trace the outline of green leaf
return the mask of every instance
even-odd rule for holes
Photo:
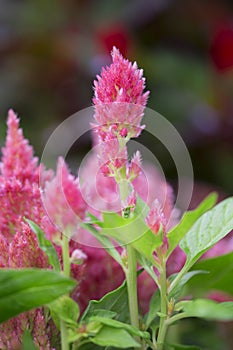
[[[145,329],[148,329],[158,314],[157,313],[159,312],[160,308],[160,294],[159,290],[156,290],[152,297],[150,301],[149,310],[149,311],[146,316],[145,321]]]
[[[52,302],[47,305],[52,312],[54,314],[55,314],[61,319],[67,323],[71,325],[77,326],[77,322],[80,312],[78,304],[72,299],[68,296],[64,295]]]
[[[185,272],[189,270],[196,261],[209,249],[220,240],[226,236],[233,228],[233,196],[223,201],[212,209],[203,215],[197,221],[192,227],[180,243],[180,247],[186,253],[187,257],[184,269]]]
[[[80,321],[83,322],[88,320],[96,311],[97,310],[106,310],[107,312],[112,311],[110,312],[114,312],[118,315],[115,318],[120,321],[125,322],[129,321],[129,317],[128,296],[127,290],[126,281],[124,281],[121,286],[114,290],[108,293],[98,301],[94,300],[90,301],[88,306],[82,316]],[[102,313],[101,316],[103,315]]]
[[[95,227],[90,224],[82,223],[81,226],[90,232],[100,243],[105,250],[122,266],[123,266],[122,260],[120,255],[113,244],[110,239],[99,232]]]
[[[216,290],[224,292],[233,295],[233,283],[229,283],[229,281],[232,281],[233,273],[233,252],[220,256],[203,260],[196,263],[192,268],[195,269],[205,270],[209,272],[207,275],[200,275],[196,276],[188,282],[187,287],[187,293],[196,296],[200,296],[212,290]]]
[[[122,218],[118,214],[114,213],[106,213],[103,215],[104,221],[104,227],[102,227],[102,233],[113,238],[122,245],[126,245],[130,243],[131,246],[142,255],[148,259],[153,265],[155,261],[152,255],[157,247],[161,246],[162,242],[162,233],[156,235],[148,229],[142,216],[136,214],[135,218],[127,219]]]
[[[143,256],[138,253],[137,256],[137,261],[139,262],[140,266],[142,266],[145,271],[149,274],[156,284],[158,287],[159,283],[158,278],[154,270],[154,266],[158,267],[157,268],[157,269],[161,269],[160,268],[159,264],[155,261],[154,265]]]
[[[29,331],[29,330],[26,329],[24,332],[22,342],[22,350],[38,350],[38,347],[34,344],[32,336]]]
[[[205,276],[202,278],[206,278],[206,273],[207,275],[208,273],[208,271],[203,270],[199,269],[201,270],[195,270],[187,272],[180,280],[179,282],[174,288],[170,294],[169,292],[169,298],[173,298],[176,300],[181,296],[183,288],[188,281],[190,281],[193,277],[201,274],[202,275],[204,274]],[[170,276],[169,280],[174,280],[177,275],[177,274]]]
[[[124,329],[129,333],[135,336],[136,336],[147,339],[151,337],[150,336],[148,332],[144,332],[137,329],[137,328],[125,323],[112,319],[104,317],[94,316],[89,319],[91,323],[92,322],[99,322],[105,325],[110,326],[116,328],[120,328]]]
[[[55,249],[52,243],[52,242],[47,239],[46,240],[45,234],[37,224],[30,220],[25,218],[24,220],[26,221],[32,230],[36,235],[38,240],[39,247],[45,252],[48,258],[50,264],[56,271],[60,271],[61,270],[59,261],[56,250]]]
[[[201,348],[196,346],[190,345],[173,344],[169,344],[170,347],[175,350],[201,350]]]
[[[168,246],[167,257],[169,257],[173,250],[174,250],[181,240],[191,228],[200,216],[204,214],[204,213],[212,208],[215,204],[217,199],[217,195],[216,193],[212,193],[202,201],[200,205],[195,209],[191,211],[187,211],[183,216],[181,220],[171,231],[167,233],[168,242]]]
[[[93,343],[102,346],[113,346],[119,348],[123,348],[136,347],[140,348],[140,344],[136,342],[132,336],[126,331],[124,329],[111,327],[106,325],[106,326],[102,327],[98,334],[94,337],[89,340],[93,342]]]
[[[15,270],[5,269],[0,269],[0,322],[3,322],[10,318],[23,312],[49,303],[62,295],[71,291],[75,287],[76,283],[75,281],[53,270],[37,269],[19,269]]]
[[[196,317],[205,319],[209,320],[226,321],[232,321],[233,319],[233,302],[228,302],[218,303],[212,300],[208,299],[195,299],[197,300],[183,301],[177,303],[177,308],[183,310],[183,317],[181,318],[190,317]]]

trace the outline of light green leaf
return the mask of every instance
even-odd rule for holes
[[[204,214],[204,213],[212,208],[215,204],[217,199],[217,195],[216,193],[212,193],[202,201],[200,205],[195,209],[191,211],[187,211],[183,216],[181,220],[171,231],[167,233],[168,242],[168,246],[167,257],[169,257],[173,250],[174,250],[181,240],[191,228],[200,216]]]
[[[77,322],[80,312],[78,304],[72,299],[68,296],[64,295],[52,302],[47,305],[52,312],[54,314],[67,323],[74,326],[77,326]]]
[[[215,244],[229,233],[233,228],[233,196],[223,201],[212,209],[203,215],[197,221],[192,227],[180,243],[180,247],[187,254],[187,259],[185,265],[185,271],[189,270],[196,261],[209,249]]]
[[[90,232],[100,243],[105,250],[122,266],[123,266],[122,260],[120,255],[116,249],[114,245],[109,238],[105,236],[100,232],[93,226],[90,224],[83,223],[81,226]]]
[[[108,213],[103,215],[104,221],[104,226],[102,229],[102,233],[113,238],[122,245],[126,245],[130,243],[131,246],[142,255],[145,257],[154,265],[155,261],[152,255],[157,247],[161,246],[162,242],[162,231],[160,234],[156,235],[148,229],[142,216],[136,214],[135,218],[131,219],[125,219],[114,213]]]
[[[52,243],[52,242],[47,239],[46,240],[45,234],[37,224],[30,220],[25,218],[24,220],[26,221],[32,230],[36,235],[38,240],[39,247],[45,252],[48,258],[50,264],[56,271],[60,271],[61,269],[59,261],[56,250]]]
[[[188,282],[187,287],[187,293],[191,294],[198,297],[212,290],[216,290],[224,292],[233,295],[233,283],[229,283],[229,281],[232,281],[233,275],[233,252],[227,254],[213,258],[202,260],[196,263],[191,269],[205,270],[209,272],[207,275],[200,275],[196,276]]]
[[[93,342],[93,343],[102,346],[113,346],[119,348],[123,348],[136,347],[140,348],[140,344],[136,342],[132,336],[126,331],[124,329],[111,327],[109,326],[104,326],[95,337],[89,339]]]
[[[118,315],[115,318],[120,321],[125,322],[129,321],[129,317],[128,296],[127,292],[126,281],[124,281],[121,286],[114,290],[108,293],[98,301],[96,300],[91,300],[87,308],[83,314],[80,322],[86,322],[98,309],[114,312]]]
[[[99,322],[105,325],[110,326],[116,328],[120,328],[124,329],[129,333],[135,336],[141,337],[142,338],[149,339],[150,337],[149,333],[138,330],[137,328],[125,323],[112,319],[104,317],[94,316],[89,319],[90,322]]]
[[[32,336],[29,331],[29,330],[26,329],[24,332],[23,336],[22,345],[22,350],[38,350],[38,347],[34,344]]]
[[[195,300],[188,300],[177,303],[177,308],[183,311],[182,318],[191,317],[195,317],[202,318],[208,320],[229,321],[233,321],[233,302],[228,302],[218,303],[212,300],[208,299],[197,299]]]
[[[15,270],[7,269],[0,269],[0,323],[23,312],[49,303],[62,295],[71,291],[75,287],[76,283],[74,280],[70,279],[55,271],[42,269],[19,269]]]

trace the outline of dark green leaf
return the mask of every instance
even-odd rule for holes
[[[196,346],[190,345],[173,344],[169,344],[170,347],[175,350],[201,350],[201,348]]]
[[[183,310],[183,318],[186,317],[196,317],[205,319],[209,320],[228,321],[232,321],[233,319],[233,302],[228,302],[218,303],[212,300],[208,299],[198,299],[194,300],[190,300],[182,301],[177,304],[177,308],[181,310]]]
[[[156,317],[158,312],[159,312],[160,308],[160,294],[159,290],[156,290],[152,297],[150,301],[149,310],[149,311],[146,316],[145,321],[145,328],[148,329]]]
[[[202,215],[207,211],[211,209],[215,204],[217,199],[217,193],[213,193],[208,196],[208,197],[204,199],[200,205],[195,209],[191,211],[187,211],[183,216],[181,220],[171,231],[167,233],[168,242],[168,246],[167,257],[169,256],[179,243],[181,240],[191,228],[198,218]]]
[[[55,270],[59,271],[61,270],[59,261],[56,250],[55,249],[52,243],[52,242],[47,239],[46,240],[45,234],[37,224],[30,220],[25,218],[25,220],[28,224],[32,230],[36,235],[38,240],[39,247],[45,252],[48,258],[50,264]]]
[[[113,346],[119,348],[125,348],[134,347],[140,348],[140,344],[136,342],[132,336],[126,331],[124,329],[111,327],[109,326],[104,326],[95,337],[89,339],[93,342],[93,343],[102,346]]]
[[[188,282],[187,287],[187,293],[191,294],[195,296],[200,296],[212,290],[216,290],[224,292],[233,295],[233,283],[229,283],[229,281],[232,281],[233,275],[233,252],[213,258],[206,259],[198,262],[193,266],[193,269],[198,269],[205,270],[209,272],[207,275],[200,275],[196,276]]]
[[[74,280],[70,279],[55,271],[50,270],[30,269],[20,269],[16,270],[4,269],[0,269],[0,322],[2,322],[25,311],[44,305],[51,302],[62,295],[71,291],[75,287],[76,283]]]
[[[96,311],[100,309],[114,312],[117,314],[116,319],[120,321],[125,322],[129,321],[129,317],[128,296],[127,290],[126,281],[124,281],[121,286],[107,294],[102,298],[98,301],[94,300],[91,300],[87,308],[83,314],[81,320],[82,322],[87,321],[87,319],[91,317]]]
[[[38,347],[34,344],[33,339],[29,331],[30,330],[25,330],[23,335],[22,346],[22,350],[38,350]]]
[[[208,274],[208,271],[202,270],[194,270],[188,272],[181,278],[179,282],[172,291],[173,292],[169,293],[169,298],[173,298],[176,300],[181,296],[183,288],[188,281],[190,281],[194,276],[201,275],[203,279],[205,279],[207,274]],[[174,279],[177,274],[176,275],[170,276],[170,280],[174,280]],[[203,274],[204,275],[206,276],[203,277]]]

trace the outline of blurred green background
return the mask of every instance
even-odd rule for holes
[[[37,154],[40,155],[48,137],[57,124],[72,114],[90,105],[93,92],[92,83],[95,76],[103,65],[110,63],[109,53],[115,44],[128,59],[138,62],[139,67],[143,67],[147,82],[147,86],[151,93],[148,106],[162,114],[174,124],[186,142],[192,158],[196,180],[200,185],[200,192],[215,188],[226,194],[233,194],[233,157],[233,30],[233,2],[224,0],[156,0],[20,0],[0,0],[0,144],[4,143],[6,111],[11,107],[19,114],[25,134],[34,146]],[[170,181],[175,177],[175,169],[165,159],[161,150],[163,167]],[[90,146],[90,140],[84,137],[83,148]]]

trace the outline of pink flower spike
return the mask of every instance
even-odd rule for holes
[[[6,178],[14,176],[23,182],[26,180],[34,181],[38,178],[37,167],[38,159],[33,156],[33,148],[29,144],[28,140],[24,138],[23,134],[22,129],[19,128],[19,119],[11,108],[8,113],[7,125],[8,127],[5,147],[2,148],[2,162],[0,165],[0,174]]]
[[[94,83],[94,95],[93,102],[95,106],[95,112],[94,117],[97,123],[98,130],[101,136],[108,130],[109,125],[116,124],[119,137],[137,137],[143,129],[140,124],[147,101],[149,95],[148,91],[144,93],[145,84],[145,80],[142,76],[143,71],[138,69],[136,63],[133,64],[126,59],[123,58],[118,49],[113,46],[112,55],[112,64],[108,67],[102,69],[101,76],[97,76],[97,80]]]
[[[156,235],[159,231],[161,227],[163,230],[164,233],[166,230],[167,221],[162,211],[159,201],[156,198],[155,200],[152,204],[152,206],[150,210],[148,215],[145,220],[150,229],[151,229]]]

